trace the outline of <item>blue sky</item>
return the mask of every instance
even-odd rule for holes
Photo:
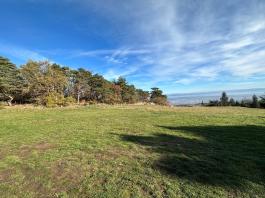
[[[210,0],[114,0],[1,0],[1,9],[0,54],[9,58],[18,65],[25,63],[28,59],[41,60],[50,60],[69,67],[76,68],[83,67],[95,73],[100,73],[110,80],[122,76],[126,77],[130,83],[147,90],[157,85],[168,94],[175,93],[237,89],[265,87],[265,0],[232,0],[228,1]]]

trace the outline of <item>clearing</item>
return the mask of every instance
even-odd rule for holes
[[[183,107],[175,108],[151,106],[89,106],[91,107],[46,109],[34,108],[13,108],[0,110],[0,197],[163,197],[264,197],[265,193],[265,110],[260,109],[232,108]]]

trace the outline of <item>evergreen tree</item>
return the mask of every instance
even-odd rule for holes
[[[221,106],[227,106],[229,104],[228,101],[229,99],[226,93],[227,92],[223,92],[221,98],[220,97],[220,102]]]
[[[240,106],[240,102],[237,100],[236,99],[235,106]]]
[[[160,88],[154,87],[154,88],[150,88],[152,89],[150,98],[150,102],[152,102],[156,104],[165,105],[169,104],[168,103],[167,101],[167,97],[165,94],[164,96],[162,90],[158,89]]]
[[[118,85],[121,89],[121,97],[123,102],[126,103],[133,103],[137,102],[137,92],[134,86],[135,85],[129,85],[126,80],[125,78],[121,77],[119,77],[117,81],[114,81],[115,85]]]
[[[229,105],[234,106],[236,106],[236,103],[234,99],[232,98],[230,98],[229,103]]]
[[[6,58],[0,56],[0,96],[4,101],[5,99],[10,107],[12,104],[12,102],[16,96],[17,95],[21,92],[22,88],[22,79],[20,75],[19,76],[19,72],[14,64],[12,63]]]
[[[137,94],[139,103],[140,102],[148,102],[149,101],[150,93],[147,91],[145,91],[141,89],[138,89],[136,90]]]
[[[260,103],[260,107],[265,108],[265,95],[260,97],[261,98]]]
[[[251,107],[254,108],[259,108],[259,103],[258,98],[255,94],[254,96],[253,94]]]

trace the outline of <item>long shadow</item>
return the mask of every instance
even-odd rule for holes
[[[157,161],[154,161],[153,168],[159,170],[163,173],[174,177],[178,177],[206,184],[238,188],[244,187],[251,182],[261,185],[265,185],[265,127],[261,126],[247,125],[249,126],[196,126],[192,127],[188,126],[175,127],[169,126],[158,126],[172,133],[170,134],[156,133],[152,136],[121,135],[122,140],[131,142],[145,146],[153,151],[161,154],[161,158]],[[191,135],[187,137],[201,137],[201,139],[180,137],[173,133]]]

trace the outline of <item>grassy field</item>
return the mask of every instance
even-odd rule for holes
[[[143,106],[93,106],[78,108],[38,109],[39,108],[28,109],[16,108],[0,110],[0,197],[123,197],[265,197],[265,110],[259,109],[235,108],[175,108]]]

